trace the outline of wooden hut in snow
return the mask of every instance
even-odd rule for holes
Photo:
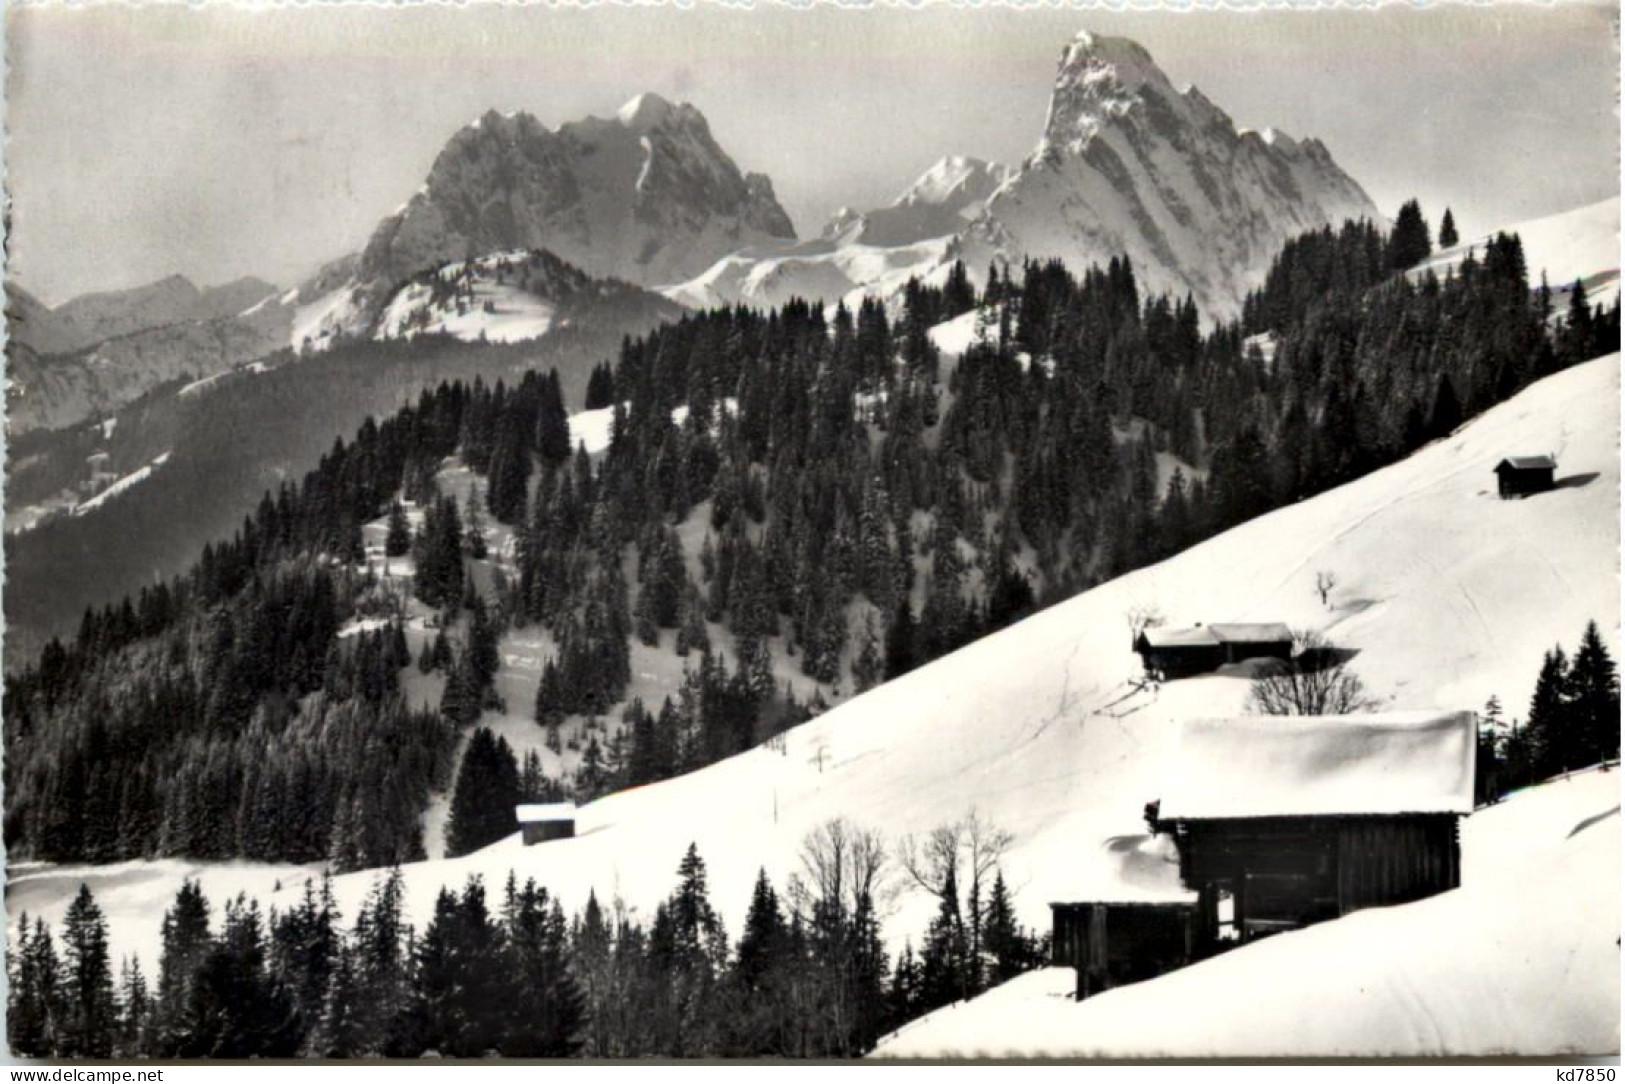
[[[1224,623],[1186,628],[1151,628],[1143,630],[1135,639],[1133,648],[1140,656],[1147,672],[1169,679],[1211,672],[1223,665],[1259,658],[1291,660],[1294,635],[1284,623],[1265,623]]]
[[[1114,987],[1148,979],[1183,966],[1193,960],[1197,895],[1180,885],[1177,852],[1166,837],[1139,835],[1113,836],[1081,866],[1064,900],[1052,902],[1052,964],[1076,969],[1078,1000]]]
[[[1499,496],[1503,500],[1551,490],[1555,487],[1556,459],[1549,455],[1509,456],[1499,461],[1493,471],[1497,475]]]
[[[1184,726],[1156,815],[1161,829],[1171,834],[1178,851],[1180,882],[1197,894],[1195,941],[1198,956],[1237,942],[1342,916],[1364,907],[1406,903],[1460,886],[1459,818],[1473,811],[1476,727],[1470,712],[1310,717],[1263,716],[1189,721]]]
[[[521,804],[516,807],[516,817],[521,829],[523,843],[527,846],[558,839],[574,837],[575,831],[576,807],[570,803],[553,803],[549,804]]]

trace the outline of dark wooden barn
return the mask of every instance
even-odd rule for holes
[[[1185,965],[1193,960],[1197,896],[1179,885],[1177,853],[1165,837],[1137,835],[1111,838],[1080,878],[1068,900],[1052,903],[1052,964],[1076,969],[1076,996],[1081,999],[1111,988],[1152,978]]]
[[[1206,955],[1236,943],[1338,917],[1362,908],[1410,902],[1460,886],[1459,818],[1472,810],[1476,750],[1474,717],[1469,713],[1367,715],[1369,716],[1263,717],[1192,721],[1183,727],[1175,762],[1157,812],[1159,827],[1172,835],[1178,851],[1180,882],[1197,893],[1194,939],[1196,955]]]
[[[1555,487],[1555,472],[1557,465],[1555,459],[1548,455],[1531,456],[1510,456],[1501,460],[1494,469],[1498,482],[1499,496],[1503,499],[1521,497],[1550,490]]]
[[[1153,628],[1142,631],[1134,642],[1134,650],[1139,654],[1148,673],[1170,679],[1211,672],[1223,665],[1259,658],[1289,660],[1292,656],[1293,634],[1283,623],[1222,623],[1213,625],[1171,629]]]
[[[516,807],[516,818],[520,826],[523,842],[526,846],[558,839],[574,837],[575,831],[576,807],[569,803],[525,804]]]

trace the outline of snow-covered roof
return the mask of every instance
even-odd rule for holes
[[[1167,821],[1321,815],[1388,815],[1408,813],[1470,813],[1473,807],[1475,732],[1473,716],[1467,712],[1412,712],[1365,715],[1301,717],[1257,716],[1185,721],[1161,798],[1160,816]]]
[[[1197,646],[1209,646],[1227,643],[1289,642],[1294,639],[1291,630],[1282,622],[1264,623],[1223,623],[1185,628],[1148,628],[1143,634],[1148,645],[1153,648]]]
[[[1200,626],[1192,628],[1148,628],[1142,633],[1146,643],[1153,648],[1190,646],[1216,646],[1219,642],[1218,638],[1211,628]]]
[[[1531,456],[1507,456],[1498,463],[1494,470],[1498,471],[1505,467],[1518,470],[1545,469],[1555,469],[1557,465],[1554,457],[1549,455],[1535,455]]]
[[[1271,642],[1291,642],[1294,636],[1286,624],[1278,622],[1268,623],[1230,623],[1214,624],[1209,627],[1221,643],[1243,642],[1248,643]]]
[[[572,803],[551,803],[549,804],[524,804],[516,806],[516,818],[519,823],[542,823],[575,820],[576,808]]]
[[[1182,886],[1179,877],[1178,854],[1170,838],[1165,835],[1130,834],[1111,837],[1081,862],[1075,878],[1067,881],[1051,905],[1086,903],[1141,904],[1194,904],[1198,895]]]

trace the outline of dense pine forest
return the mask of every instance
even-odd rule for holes
[[[488,843],[514,797],[591,796],[693,770],[769,739],[824,706],[798,701],[774,677],[775,658],[844,693],[895,677],[1052,602],[1173,553],[1231,526],[1389,464],[1544,375],[1618,347],[1618,306],[1594,310],[1577,287],[1565,313],[1555,313],[1545,284],[1531,291],[1518,238],[1503,235],[1443,279],[1405,274],[1431,247],[1420,210],[1409,204],[1391,232],[1357,222],[1289,242],[1238,322],[1206,329],[1190,300],[1142,296],[1126,260],[1076,276],[1058,263],[991,269],[980,292],[959,266],[940,288],[912,283],[893,313],[871,301],[854,311],[794,303],[767,314],[737,308],[697,314],[633,340],[587,381],[590,396],[613,412],[613,438],[601,456],[574,443],[559,378],[531,373],[513,383],[448,382],[333,448],[304,479],[269,492],[232,538],[209,546],[191,571],[85,615],[76,633],[6,680],[6,839],[13,854],[58,862],[170,855],[330,862],[342,871],[421,857],[420,815],[431,793],[452,783],[454,744],[494,702],[502,635],[540,626],[554,644],[531,709],[539,726],[611,715],[570,779],[549,779],[487,734],[457,774],[450,836],[458,851]],[[688,667],[681,688],[659,705],[627,700],[630,643],[659,644],[666,631]],[[362,527],[386,522],[389,552],[412,557],[411,598],[367,560]],[[445,679],[438,712],[409,708],[400,686],[412,665]],[[460,506],[434,480],[449,461],[483,478],[483,500]],[[977,322],[971,344],[957,357],[940,352],[930,330],[955,318]],[[414,658],[404,627],[413,614],[439,630]],[[701,525],[699,552],[686,552],[677,527]],[[510,552],[486,552],[494,526],[511,533]]]
[[[81,889],[58,932],[23,915],[7,958],[9,1043],[22,1056],[145,1058],[364,1057],[851,1057],[865,1052],[897,1025],[1039,965],[1045,956],[1041,943],[1018,925],[1001,875],[973,907],[956,893],[951,867],[938,891],[941,903],[917,954],[906,944],[893,962],[881,939],[878,903],[886,891],[885,855],[875,838],[834,821],[810,838],[806,868],[781,893],[762,872],[746,905],[741,936],[732,942],[709,895],[705,862],[692,845],[678,867],[676,886],[644,925],[616,901],[606,908],[594,896],[570,919],[545,887],[511,878],[498,894],[477,879],[440,893],[428,924],[418,932],[405,922],[400,871],[382,875],[348,928],[326,880],[307,882],[300,902],[279,913],[244,897],[227,900],[218,918],[196,882],[185,883],[163,917],[157,974],[150,977],[130,958],[114,973],[104,916],[89,889]]]

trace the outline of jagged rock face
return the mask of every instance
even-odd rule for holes
[[[545,248],[596,277],[612,276],[647,285],[679,281],[698,273],[720,256],[752,243],[795,236],[766,176],[744,175],[713,139],[703,116],[692,105],[674,105],[650,93],[631,101],[612,119],[589,118],[551,130],[530,114],[489,112],[454,135],[438,156],[422,189],[402,209],[381,222],[361,257],[358,277],[372,289],[390,290],[402,280],[445,261],[491,252]]]
[[[965,233],[965,253],[974,265],[989,256],[1059,258],[1078,268],[1128,254],[1143,288],[1192,295],[1209,318],[1233,316],[1283,242],[1294,234],[1348,218],[1380,217],[1361,187],[1338,167],[1320,141],[1237,130],[1228,115],[1193,88],[1177,91],[1143,48],[1131,41],[1082,33],[1063,52],[1042,140],[1016,177],[997,191]]]

